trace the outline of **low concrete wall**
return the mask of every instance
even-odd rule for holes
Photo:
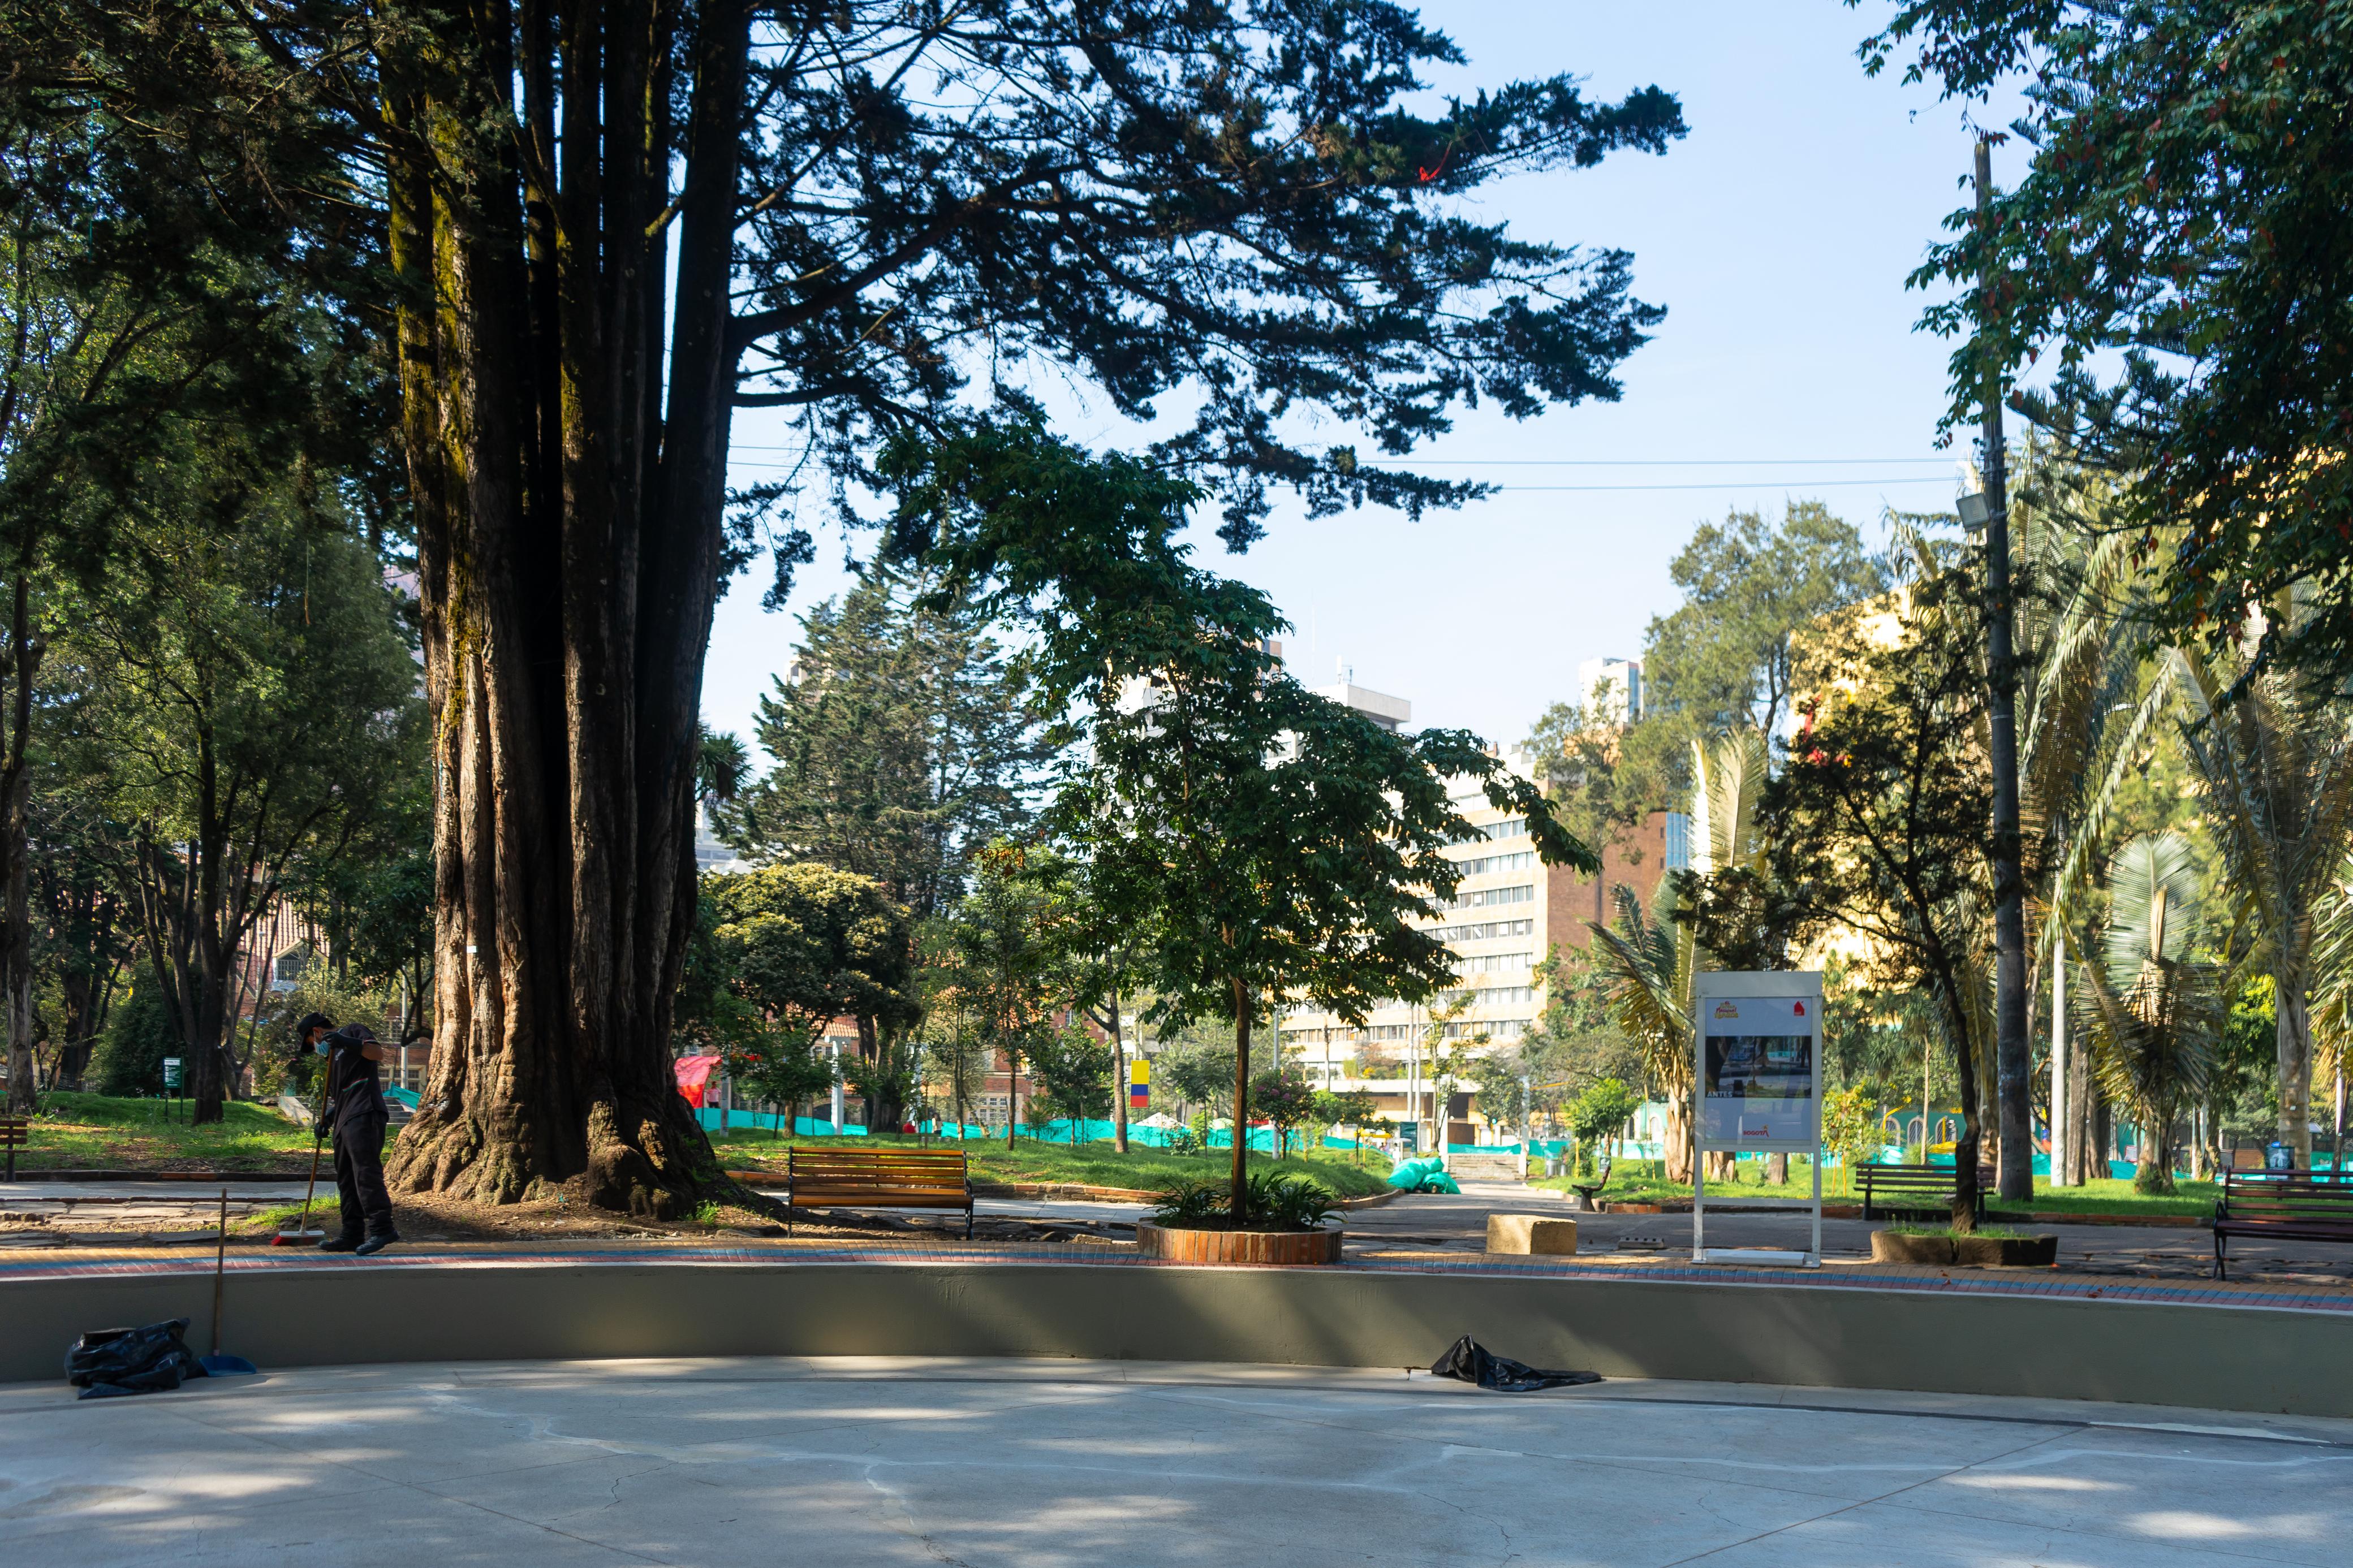
[[[1609,1375],[2073,1398],[2353,1417],[2353,1315],[1959,1294],[1305,1269],[761,1264],[305,1268],[229,1276],[222,1348],[269,1366],[416,1360],[904,1354],[1235,1362],[1342,1366],[1425,1366],[1466,1331],[1498,1352],[1542,1365],[1591,1368]],[[192,1275],[106,1277],[0,1283],[0,1381],[55,1378],[67,1344],[84,1329],[189,1316],[198,1349],[209,1335],[211,1278]]]

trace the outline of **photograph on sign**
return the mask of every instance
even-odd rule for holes
[[[1814,1021],[1805,999],[1784,997],[1717,998],[1702,1005],[1704,1049],[1701,1105],[1703,1139],[1715,1145],[1811,1142],[1816,1136],[1814,1093]]]

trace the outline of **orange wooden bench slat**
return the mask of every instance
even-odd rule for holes
[[[792,1207],[868,1207],[963,1210],[966,1216],[968,1239],[973,1228],[973,1200],[965,1154],[960,1151],[839,1150],[809,1151],[795,1149],[787,1151],[787,1204]]]

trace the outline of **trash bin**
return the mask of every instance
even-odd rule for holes
[[[2264,1169],[2268,1172],[2289,1172],[2295,1169],[2293,1146],[2275,1140],[2265,1146]]]

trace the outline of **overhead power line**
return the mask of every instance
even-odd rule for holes
[[[1718,480],[1649,483],[1589,484],[1505,484],[1491,487],[1497,492],[1587,493],[1640,491],[1680,491],[1773,488],[1794,489],[1934,484],[1950,486],[1956,481],[1953,475],[1910,475],[1862,479],[1832,478],[1823,479],[1783,476],[1745,480]],[[741,468],[772,470],[790,469],[797,465],[760,462],[738,462],[730,466]]]
[[[1662,458],[1639,459],[1427,458],[1409,457],[1394,460],[1409,467],[1718,468],[1805,467],[1813,468],[1915,464],[1952,465],[1958,459],[1948,454],[1936,457],[1894,457],[1809,459],[1694,459]],[[797,446],[732,443],[732,452],[803,452]]]

